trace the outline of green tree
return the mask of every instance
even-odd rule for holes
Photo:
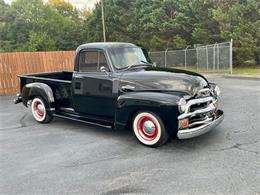
[[[233,37],[234,43],[234,61],[237,65],[255,61],[259,63],[260,59],[259,55],[260,51],[259,15],[260,13],[257,4],[257,0],[231,0],[227,1],[223,0],[191,0],[187,1],[183,0],[115,0],[104,0],[106,31],[107,41],[117,41],[132,42],[144,46],[153,50],[163,50],[167,48],[176,49],[184,48],[188,45],[192,46],[199,45],[212,44],[217,42],[228,41]],[[65,0],[49,0],[47,4],[40,0],[14,0],[11,6],[4,3],[4,1],[0,0],[0,26],[1,46],[0,51],[27,51],[54,50],[69,50],[74,49],[80,44],[87,42],[103,41],[101,14],[101,6],[98,2],[93,11],[87,10],[79,11]]]
[[[217,7],[213,11],[213,17],[218,23],[220,30],[220,38],[227,40],[233,38],[234,44],[234,58],[236,64],[242,64],[253,59],[258,55],[259,57],[259,37],[260,39],[259,32],[259,11],[257,7],[257,0],[246,0],[242,1],[238,0],[231,0],[227,2],[223,1],[219,1]]]
[[[82,32],[83,24],[78,12],[72,5],[61,0],[54,0],[49,4],[43,3],[43,0],[15,0],[10,6],[1,2],[0,6],[1,12],[0,16],[1,20],[0,26],[1,32],[1,51],[31,51],[54,50],[69,50],[74,49],[83,42]]]
[[[231,1],[218,0],[214,1],[210,0],[193,0],[187,1],[181,0],[152,0],[131,0],[127,1],[121,0],[105,0],[105,13],[107,37],[108,41],[127,41],[137,43],[145,46],[154,50],[170,48],[176,49],[185,47],[189,45],[193,46],[198,45],[212,44],[217,42],[228,41],[233,37],[234,43],[234,63],[241,64],[247,61],[255,58],[259,59],[259,23],[259,11],[257,7],[256,0],[229,0]],[[86,40],[90,42],[95,41],[102,41],[101,9],[98,3],[92,14],[85,20],[85,29],[84,36]]]
[[[12,51],[13,49],[13,44],[14,44],[12,40],[8,39],[8,34],[9,32],[6,26],[13,21],[16,15],[12,7],[7,4],[2,0],[0,0],[0,52],[5,51]]]
[[[55,50],[55,40],[54,40],[45,32],[41,33],[32,31],[29,33],[29,37],[28,44],[25,45],[23,49],[23,50],[30,51],[42,51]]]

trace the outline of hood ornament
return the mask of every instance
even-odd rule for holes
[[[204,89],[199,90],[197,94],[197,97],[205,97],[210,96],[211,92],[212,91],[208,88],[204,88]]]

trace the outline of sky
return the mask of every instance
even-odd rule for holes
[[[98,0],[64,0],[68,2],[69,2],[79,9],[85,8],[86,7],[90,9],[93,9],[96,2],[100,1]],[[13,0],[4,0],[5,2],[10,4]],[[49,0],[42,0],[46,2],[47,1]]]

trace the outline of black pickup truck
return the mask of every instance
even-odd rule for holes
[[[49,123],[53,117],[60,117],[116,129],[131,127],[137,139],[144,145],[155,147],[164,144],[170,136],[176,136],[180,139],[185,139],[195,137],[205,133],[219,124],[224,118],[223,111],[218,109],[218,97],[220,92],[219,88],[216,84],[210,83],[202,75],[192,72],[183,70],[167,68],[155,67],[150,58],[146,49],[130,43],[114,43],[90,43],[79,46],[76,51],[74,72],[60,72],[33,74],[20,76],[20,92],[15,99],[15,103],[21,102],[26,106],[30,106],[32,114],[36,121],[43,123]]]

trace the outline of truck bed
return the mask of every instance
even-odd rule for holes
[[[64,72],[58,72],[42,73],[23,75],[17,77],[20,77],[20,92],[22,92],[23,87],[27,84],[31,83],[38,82],[46,84],[52,89],[56,104],[56,109],[60,109],[58,108],[63,107],[69,108],[67,107],[72,107],[72,103],[71,99],[72,95],[71,92],[71,88],[72,78],[73,72],[68,72],[62,71]]]
[[[50,81],[71,83],[72,81],[72,72],[67,72],[63,71],[61,72],[56,72],[42,73],[32,74],[24,75],[20,75],[17,77],[30,79],[45,80]]]

